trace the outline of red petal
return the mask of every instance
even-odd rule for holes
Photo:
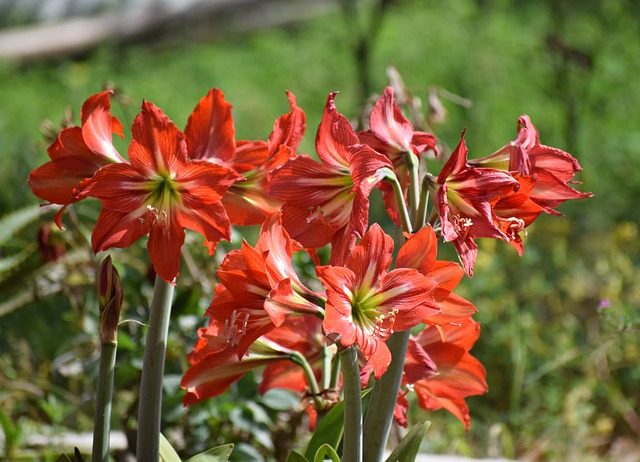
[[[372,132],[380,139],[401,151],[406,152],[411,151],[411,142],[414,132],[413,127],[409,121],[405,118],[396,103],[393,88],[389,85],[376,103],[370,117],[370,124]]]
[[[178,215],[178,223],[183,227],[198,232],[204,236],[208,245],[215,245],[221,240],[230,240],[231,232],[229,219],[223,206],[219,203],[207,204],[200,206],[192,206],[188,200],[185,200],[184,206],[180,211]]]
[[[31,172],[27,180],[34,194],[40,198],[55,204],[68,204],[74,201],[74,195],[79,185],[84,179],[92,177],[93,175],[101,166],[92,159],[78,156],[68,156],[54,159]]]
[[[107,90],[92,96],[86,100],[82,108],[81,116],[82,122],[82,134],[87,146],[94,152],[108,158],[113,162],[124,162],[124,160],[117,151],[112,143],[112,133],[116,133],[123,139],[122,126],[116,118],[111,116],[109,96],[114,93],[112,90]]]
[[[135,119],[132,128],[132,135],[134,139],[129,148],[129,160],[136,169],[153,174],[157,172],[174,172],[180,169],[176,164],[187,162],[187,150],[183,135],[168,117],[155,105],[145,101],[142,105],[142,110]]]
[[[165,281],[173,283],[179,272],[180,267],[181,249],[185,239],[185,231],[173,217],[168,217],[164,224],[157,224],[151,227],[147,247],[156,272]]]
[[[360,143],[352,128],[348,120],[337,111],[334,100],[336,93],[329,93],[326,104],[321,123],[316,136],[316,150],[321,160],[327,165],[337,170],[344,169],[348,169],[349,165],[347,160],[348,156],[347,149],[349,146]]]
[[[289,147],[294,152],[297,148],[304,135],[306,127],[306,117],[304,111],[296,105],[296,99],[293,93],[286,91],[290,106],[290,112],[281,116],[276,120],[273,131],[268,140],[269,152],[272,153],[278,150],[283,144]]]
[[[136,210],[132,212],[121,212],[103,208],[100,214],[92,235],[92,244],[94,252],[103,251],[113,247],[122,248],[126,248],[150,230],[151,220],[147,218],[147,210]]]
[[[347,267],[351,269],[357,277],[355,285],[359,287],[363,286],[369,288],[373,287],[377,282],[387,271],[392,260],[393,242],[392,238],[384,233],[381,227],[377,224],[373,224],[360,242],[354,249],[347,262]]]
[[[438,243],[436,234],[431,226],[426,226],[413,235],[403,244],[398,253],[396,267],[415,268],[424,275],[429,275],[436,260]]]
[[[214,88],[204,97],[200,101],[190,116],[185,129],[185,135],[189,156],[193,159],[206,159],[229,167],[236,152],[235,135],[231,104],[225,101],[222,90]]]

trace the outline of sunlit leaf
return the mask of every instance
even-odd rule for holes
[[[313,462],[324,462],[325,458],[330,458],[332,462],[340,462],[340,458],[336,452],[332,447],[327,444],[324,444],[319,448],[314,457]]]
[[[172,446],[163,434],[161,432],[160,437],[160,447],[159,449],[161,462],[182,462],[179,456]]]
[[[228,444],[215,447],[194,456],[187,460],[186,462],[224,462],[228,461],[232,453],[234,446],[233,444]]]
[[[422,422],[413,426],[392,452],[385,462],[414,462],[418,453],[422,441],[431,423],[429,422]]]

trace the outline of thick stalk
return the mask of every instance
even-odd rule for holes
[[[159,441],[162,399],[162,388],[168,331],[174,285],[156,276],[154,290],[150,310],[149,325],[146,340],[139,401],[137,445],[137,461],[142,462],[157,462],[159,458]]]
[[[376,383],[373,388],[364,424],[364,462],[379,462],[383,460],[384,452],[389,435],[398,392],[401,382],[410,331],[393,333],[386,343],[392,353],[392,360],[385,374]]]
[[[110,426],[114,378],[115,364],[117,348],[117,342],[107,342],[102,344],[96,400],[96,409],[94,423],[94,428],[92,458],[92,462],[109,462],[110,432]]]
[[[357,353],[355,347],[352,346],[341,351],[339,354],[341,361],[343,377],[344,409],[344,425],[343,448],[343,455],[342,462],[362,462],[362,445],[363,441],[362,428],[362,404],[359,367]]]

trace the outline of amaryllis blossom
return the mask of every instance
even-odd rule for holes
[[[445,242],[452,242],[457,250],[467,274],[472,276],[477,253],[476,238],[492,238],[508,240],[508,236],[494,223],[492,205],[497,199],[519,187],[518,181],[507,172],[495,169],[470,166],[467,161],[468,150],[464,141],[464,132],[461,140],[436,179],[432,177],[428,187],[434,196],[435,207],[440,219],[441,233]]]
[[[282,210],[284,225],[294,239],[307,248],[319,248],[332,243],[331,264],[343,264],[357,238],[364,234],[368,221],[369,195],[372,189],[383,177],[382,168],[392,169],[391,161],[367,146],[360,144],[348,120],[337,111],[334,100],[335,93],[330,93],[316,137],[316,150],[322,164],[304,154],[288,161],[284,166],[273,172],[270,178],[270,194],[285,203]]]
[[[492,206],[494,214],[494,222],[498,227],[507,237],[506,241],[517,250],[518,254],[522,256],[524,248],[521,233],[526,235],[526,229],[539,215],[544,209],[532,199],[531,195],[536,183],[535,176],[529,176],[523,177],[517,173],[512,173],[514,177],[518,182],[520,186],[517,190],[507,192],[507,193],[493,202]]]
[[[431,150],[437,153],[435,138],[432,134],[420,131],[414,131],[414,127],[404,116],[396,103],[393,87],[387,86],[376,103],[370,115],[370,130],[362,131],[357,133],[360,142],[369,146],[389,158],[393,165],[395,173],[404,192],[406,192],[409,182],[410,163],[409,154],[416,155],[416,162],[424,152]],[[377,186],[382,190],[385,204],[390,216],[400,228],[401,224],[397,206],[391,185],[383,182]]]
[[[225,166],[242,175],[243,179],[231,186],[223,198],[222,202],[232,223],[238,225],[260,225],[266,217],[278,210],[281,204],[278,200],[268,195],[267,177],[270,172],[281,166],[291,157],[295,156],[295,152],[304,134],[306,118],[304,112],[296,104],[295,96],[287,91],[291,111],[278,118],[267,141],[236,141],[231,104],[225,101],[222,91],[216,88],[209,91],[207,95],[201,99],[189,118],[185,131],[189,156],[194,159],[201,159]]]
[[[50,203],[64,205],[55,217],[56,224],[62,229],[62,214],[68,205],[82,199],[77,195],[79,185],[86,179],[92,177],[100,167],[125,161],[112,144],[112,132],[124,138],[122,125],[110,112],[110,96],[113,90],[107,90],[87,98],[81,110],[81,127],[76,126],[63,129],[47,151],[51,160],[33,171],[28,178],[28,182],[34,194]]]
[[[209,327],[200,329],[198,342],[200,350],[189,355],[190,366],[185,373],[181,381],[181,387],[187,391],[183,399],[183,405],[187,406],[224,393],[232,384],[241,378],[248,372],[258,367],[273,363],[277,363],[290,357],[292,352],[281,346],[264,338],[252,344],[251,351],[246,355],[238,355],[238,346],[229,344],[216,324],[212,323]]]
[[[262,227],[258,241],[254,248],[245,241],[240,249],[229,252],[217,273],[218,278],[224,287],[217,290],[213,300],[206,314],[222,326],[228,341],[234,345],[238,345],[238,354],[242,355],[256,339],[283,324],[287,316],[296,313],[307,313],[318,314],[323,311],[318,305],[318,296],[302,284],[292,267],[292,254],[295,248],[295,244],[281,225],[279,212],[266,220]]]
[[[223,393],[233,383],[255,368],[265,366],[259,388],[261,395],[272,388],[284,388],[300,393],[308,391],[309,384],[302,367],[292,358],[297,354],[301,354],[315,371],[316,380],[320,380],[323,344],[321,329],[321,320],[315,316],[305,315],[286,320],[282,325],[256,340],[245,355],[238,355],[238,346],[229,343],[217,323],[212,322],[206,327],[198,330],[198,340],[194,349],[188,356],[190,366],[183,377],[181,385],[187,392],[183,400],[185,406],[196,403]]]
[[[464,276],[464,271],[458,263],[447,261],[437,260],[437,254],[438,240],[435,232],[431,226],[425,226],[406,241],[398,252],[396,267],[415,268],[422,274],[429,277],[438,284],[433,293],[433,298],[440,311],[424,320],[425,323],[436,325],[455,323],[472,315],[477,311],[476,307],[470,302],[452,292]]]
[[[439,311],[432,296],[437,285],[432,279],[421,274],[418,270],[411,268],[397,268],[388,272],[392,258],[393,244],[392,238],[384,233],[378,224],[374,224],[350,253],[345,266],[326,266],[317,268],[317,274],[326,289],[327,298],[323,328],[328,337],[334,339],[345,348],[357,344],[373,369],[375,378],[379,379],[386,370],[391,359],[391,354],[385,342],[394,331],[403,331],[413,327]]]
[[[92,235],[92,243],[95,253],[114,247],[126,248],[143,235],[149,234],[147,247],[156,272],[165,281],[172,282],[178,274],[180,263],[180,251],[185,238],[185,227],[203,235],[209,244],[230,238],[230,224],[220,200],[228,187],[240,178],[234,171],[208,162],[188,159],[183,135],[171,121],[153,103],[143,102],[141,113],[135,118],[132,129],[133,140],[129,148],[129,163],[120,163],[108,165],[100,169],[84,187],[83,194],[98,198],[102,204],[102,209]]]
[[[304,357],[311,367],[319,384],[321,379],[324,343],[324,337],[322,331],[322,320],[315,315],[304,315],[289,318],[279,327],[268,333],[265,338],[289,350],[298,352]],[[300,393],[309,391],[310,385],[306,376],[301,366],[289,360],[268,364],[262,374],[262,380],[259,386],[259,392],[262,394],[273,388],[284,388]]]
[[[581,193],[570,186],[575,175],[581,168],[577,160],[568,153],[559,149],[543,145],[539,142],[539,133],[527,115],[522,115],[518,121],[518,134],[515,140],[491,155],[486,157],[469,161],[471,165],[501,169],[516,173],[522,178],[533,177],[534,183],[529,194],[530,200],[548,214],[562,215],[554,208],[567,200],[593,197],[592,193]]]
[[[435,327],[428,327],[416,337],[411,337],[405,369],[403,385],[411,385],[418,397],[418,405],[428,410],[446,409],[458,418],[468,431],[471,421],[468,407],[465,401],[466,397],[483,394],[488,390],[486,382],[486,371],[480,362],[469,353],[480,333],[480,326],[469,317],[456,324],[443,325],[445,339]],[[434,374],[423,366],[425,358],[434,363],[438,371]]]

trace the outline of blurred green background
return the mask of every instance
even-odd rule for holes
[[[267,28],[239,31],[221,24],[195,37],[187,27],[133,43],[106,43],[80,56],[18,63],[0,60],[0,217],[0,420],[5,435],[0,451],[7,458],[32,457],[24,445],[33,434],[91,430],[92,398],[98,355],[95,301],[91,292],[96,264],[87,243],[90,230],[82,226],[82,216],[96,217],[97,209],[91,204],[74,207],[68,232],[51,229],[48,240],[66,251],[63,259],[44,264],[36,241],[42,225],[51,222],[52,211],[39,211],[25,180],[29,172],[46,161],[47,142],[39,130],[48,119],[57,131],[67,108],[74,110],[76,124],[83,101],[109,84],[120,91],[113,111],[128,129],[143,98],[157,104],[182,129],[196,102],[213,86],[222,89],[233,110],[238,139],[266,139],[276,117],[288,110],[285,90],[291,90],[307,115],[307,135],[299,152],[311,153],[326,94],[339,89],[338,110],[355,119],[366,95],[381,92],[388,83],[386,67],[395,65],[409,90],[426,105],[430,87],[436,86],[447,113],[446,121],[432,128],[444,145],[455,146],[464,128],[471,158],[488,155],[515,138],[517,118],[526,112],[539,130],[542,143],[569,151],[581,162],[578,190],[594,192],[596,198],[564,204],[560,209],[568,218],[542,217],[531,227],[522,259],[501,242],[482,242],[474,277],[461,282],[459,293],[476,303],[483,332],[473,351],[488,369],[489,394],[468,399],[473,421],[470,432],[445,412],[410,414],[411,419],[427,418],[434,421],[424,444],[424,452],[544,460],[640,460],[640,323],[639,244],[640,154],[640,3],[630,0],[531,0],[523,3],[504,0],[345,2],[321,15]],[[224,441],[242,442],[237,460],[276,460],[288,437],[273,436],[295,426],[296,415],[282,422],[286,397],[256,398],[255,377],[249,376],[231,390],[231,397],[183,411],[177,384],[211,293],[215,265],[197,249],[194,258],[204,269],[186,274],[177,294],[169,356],[165,415],[168,437],[187,455]],[[138,324],[128,322],[121,330],[115,427],[128,433],[135,425],[135,389],[140,365],[142,336]],[[125,318],[143,321],[150,288],[142,242],[134,253],[115,252],[114,259],[126,279]],[[449,93],[471,101],[471,106],[460,105]]]

